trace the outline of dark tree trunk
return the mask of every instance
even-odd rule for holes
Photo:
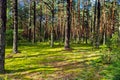
[[[66,23],[63,23],[63,27],[62,36],[62,41],[64,44],[65,38],[65,27]]]
[[[17,3],[18,5],[17,0],[13,0],[13,9],[14,21],[14,25],[13,38],[13,53],[18,53],[18,7]]]
[[[83,11],[82,24],[82,30],[84,31],[85,23],[84,25],[85,19],[85,4],[83,4]],[[84,33],[83,31],[82,33],[82,40],[84,44]]]
[[[60,36],[61,36],[60,32],[61,26],[61,9],[59,3],[58,6],[58,20],[57,33],[57,40],[60,40]]]
[[[70,47],[70,36],[71,24],[71,2],[70,1],[72,0],[67,0],[67,25],[65,29],[65,47],[64,45],[65,49],[69,49]]]
[[[88,44],[89,31],[89,13],[88,4],[88,0],[86,6],[87,7],[86,16],[87,17],[86,22],[86,44]]]
[[[98,10],[97,13],[97,23],[96,36],[96,46],[94,47],[99,48],[100,43],[99,42],[99,35],[100,23],[100,0],[98,0],[97,9]]]
[[[30,0],[29,9],[29,26],[28,35],[28,39],[30,43],[31,41],[31,0]]]
[[[31,28],[29,28],[29,42],[31,42],[31,35],[32,37],[31,32]]]
[[[4,71],[5,57],[5,38],[6,24],[6,5],[7,1],[5,0],[1,0],[0,3],[0,73],[4,73],[5,69]]]
[[[92,42],[93,40],[92,44],[93,42],[93,48],[95,45],[95,41],[96,29],[96,14],[97,10],[96,12],[97,8],[97,0],[95,2],[94,14],[94,18],[93,29],[93,38]]]
[[[36,31],[35,33],[36,25],[36,1],[35,0],[33,1],[34,3],[34,15],[33,28],[33,42],[34,44],[36,40],[34,39],[36,38],[35,35]]]

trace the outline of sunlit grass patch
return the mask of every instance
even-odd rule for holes
[[[99,55],[99,50],[92,50],[92,49],[91,45],[79,44],[71,44],[72,50],[70,51],[65,51],[64,48],[63,44],[60,44],[56,42],[53,48],[50,47],[48,42],[39,43],[39,42],[34,44],[30,43],[26,42],[28,43],[23,43],[19,44],[19,50],[21,53],[16,54],[12,54],[12,46],[6,47],[6,59],[5,64],[6,74],[4,75],[0,75],[0,77],[5,78],[7,75],[7,79],[25,79],[29,80],[34,79],[32,80],[41,79],[52,79],[50,80],[57,79],[73,79],[79,75],[77,74],[81,74],[83,70],[87,65],[88,68],[91,62],[91,61],[97,59]],[[92,68],[91,66],[90,68]]]

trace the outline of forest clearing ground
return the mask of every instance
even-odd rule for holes
[[[6,52],[6,63],[5,61],[6,74],[4,75],[0,75],[1,79],[5,79],[5,78],[13,80],[13,79],[17,80],[21,80],[25,79],[30,80],[68,80],[66,79],[74,80],[79,78],[87,80],[87,78],[96,79],[98,80],[101,77],[98,72],[100,69],[97,70],[96,66],[93,65],[92,62],[93,61],[99,57],[99,50],[92,50],[92,48],[90,45],[80,44],[71,44],[71,45],[73,49],[72,51],[65,51],[63,47],[63,45],[59,45],[58,43],[55,43],[55,47],[54,48],[50,48],[49,45],[49,43],[37,43],[33,45],[34,44],[22,43],[24,44],[20,44],[19,51],[20,49],[21,53],[15,54],[11,54],[12,49],[11,48],[13,47],[7,47]]]

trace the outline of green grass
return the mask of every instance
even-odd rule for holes
[[[55,43],[55,47],[54,48],[50,48],[48,43],[44,42],[46,43],[38,43],[34,44],[28,43],[21,43],[19,46],[19,50],[22,52],[17,54],[12,54],[12,47],[10,46],[6,47],[6,57],[5,64],[6,74],[1,74],[0,76],[0,80],[3,79],[14,80],[12,79],[19,80],[65,80],[69,79],[74,80],[78,80],[82,79],[87,80],[100,80],[101,77],[98,72],[99,70],[93,62],[95,60],[99,57],[99,50],[93,50],[91,46],[90,45],[80,44],[71,44],[73,50],[69,51],[65,51],[63,47],[64,46],[57,43]]]

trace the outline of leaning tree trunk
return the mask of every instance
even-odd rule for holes
[[[71,10],[70,12],[71,8],[70,1],[72,0],[67,0],[67,25],[65,29],[65,44],[64,48],[67,49],[71,48],[70,47],[70,36],[71,24]]]
[[[14,24],[13,37],[13,53],[18,53],[18,6],[17,8],[18,4],[17,6],[17,0],[13,0],[13,12],[14,20]]]
[[[6,23],[6,2],[8,1],[4,0],[1,0],[0,3],[0,73],[4,73],[4,69],[5,59],[5,37]]]

